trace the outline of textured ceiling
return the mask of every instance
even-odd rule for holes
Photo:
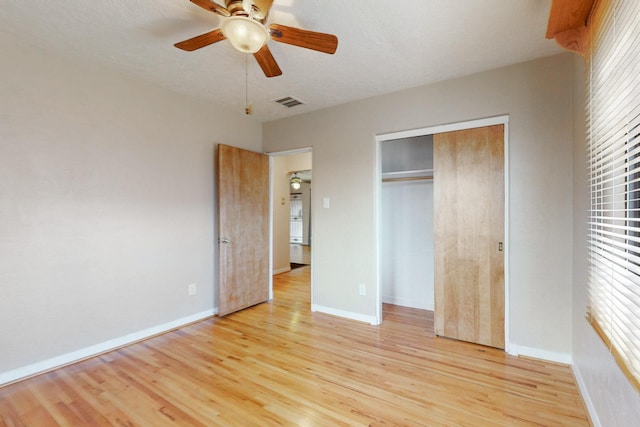
[[[6,32],[57,55],[138,76],[172,90],[220,104],[242,113],[245,105],[245,64],[248,77],[248,98],[253,107],[253,118],[267,121],[365,98],[559,53],[556,43],[544,38],[551,0],[343,0],[275,0],[267,21],[337,35],[340,42],[336,54],[329,55],[272,41],[268,44],[283,73],[282,77],[266,78],[253,58],[237,52],[225,40],[190,53],[179,50],[173,44],[219,27],[222,18],[185,0],[105,0],[101,2],[82,0],[1,0],[0,33]],[[306,104],[289,109],[273,102],[288,95],[301,100]]]

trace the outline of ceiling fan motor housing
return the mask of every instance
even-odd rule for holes
[[[244,6],[245,1],[241,0],[226,0],[226,8],[232,16],[247,16],[261,23],[265,21],[268,13],[273,2],[273,0],[256,0],[250,1],[251,5],[252,13],[248,13]]]

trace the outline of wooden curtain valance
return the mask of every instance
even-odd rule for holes
[[[589,17],[597,0],[553,0],[550,13],[546,34],[546,38],[550,39],[554,38],[558,44],[562,47],[580,54],[586,58],[588,52],[589,36]]]

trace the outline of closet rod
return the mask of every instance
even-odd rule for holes
[[[420,177],[414,177],[394,178],[383,178],[382,181],[383,183],[390,182],[410,181],[427,180],[433,180],[433,176],[422,176]]]

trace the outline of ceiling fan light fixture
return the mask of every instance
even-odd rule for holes
[[[269,36],[268,30],[260,23],[250,18],[242,16],[233,16],[224,21],[221,29],[224,35],[229,41],[235,49],[245,53],[256,53],[267,43]]]
[[[298,173],[294,173],[292,177],[290,179],[290,184],[292,189],[295,190],[299,190],[301,186],[302,180],[297,174]]]

